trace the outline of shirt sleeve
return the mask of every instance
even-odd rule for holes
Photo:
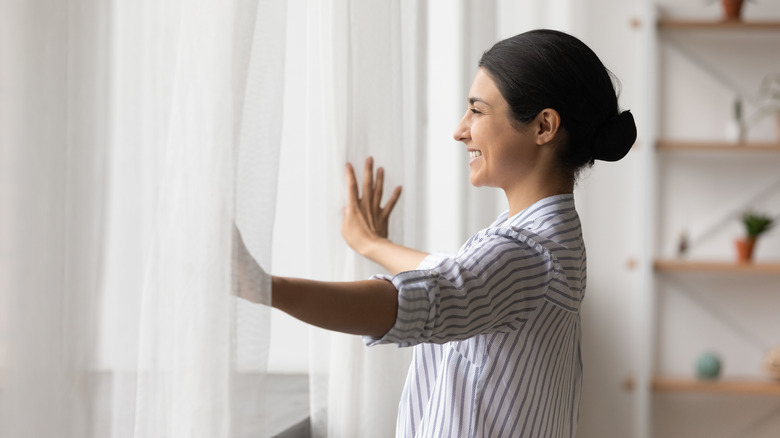
[[[474,239],[454,257],[436,255],[427,257],[416,270],[399,273],[395,276],[378,276],[392,282],[398,291],[398,312],[395,325],[382,337],[363,337],[367,345],[394,343],[400,346],[410,346],[425,342],[438,343],[466,339],[479,334],[516,330],[526,322],[545,298],[551,281],[558,269],[550,252],[533,240],[493,234]]]

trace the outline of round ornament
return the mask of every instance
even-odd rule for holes
[[[697,378],[705,380],[714,380],[719,377],[721,369],[721,361],[719,356],[710,352],[705,352],[698,359],[696,364]]]

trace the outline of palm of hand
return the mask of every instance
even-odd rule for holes
[[[346,173],[348,192],[348,202],[344,210],[344,218],[342,224],[342,235],[350,246],[359,253],[363,253],[365,249],[374,240],[388,237],[388,227],[390,215],[401,194],[401,186],[396,187],[384,208],[380,205],[383,193],[384,177],[384,172],[381,167],[377,169],[376,178],[374,178],[373,165],[373,160],[370,156],[366,161],[363,178],[363,197],[360,196],[356,176],[351,164],[347,163],[346,168]]]

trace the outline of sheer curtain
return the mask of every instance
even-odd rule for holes
[[[305,57],[306,77],[300,105],[302,125],[306,131],[297,147],[295,169],[305,179],[301,213],[305,219],[299,235],[289,237],[291,245],[300,245],[300,258],[294,261],[299,276],[328,280],[366,279],[383,268],[363,261],[344,244],[340,234],[341,210],[346,201],[344,164],[352,161],[360,176],[366,156],[373,156],[377,165],[386,168],[388,194],[396,184],[404,184],[405,191],[391,221],[391,239],[416,247],[420,242],[415,234],[420,217],[418,189],[424,94],[420,61],[424,53],[424,2],[406,1],[326,1],[304,0],[298,2],[306,12],[304,45],[298,54]],[[398,403],[412,352],[390,346],[367,349],[358,337],[334,334],[312,329],[311,339],[310,400],[313,435],[334,437],[393,436]]]
[[[0,4],[0,137],[0,204],[0,437],[197,437],[262,436],[262,416],[258,415],[268,332],[268,310],[232,298],[232,226],[237,222],[253,255],[268,267],[280,128],[279,106],[284,65],[285,3],[259,0],[142,0],[131,2],[98,0],[4,1]]]

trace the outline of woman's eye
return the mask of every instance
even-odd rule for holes
[[[472,108],[470,109],[472,113],[477,114],[483,114],[480,111],[475,108]]]

